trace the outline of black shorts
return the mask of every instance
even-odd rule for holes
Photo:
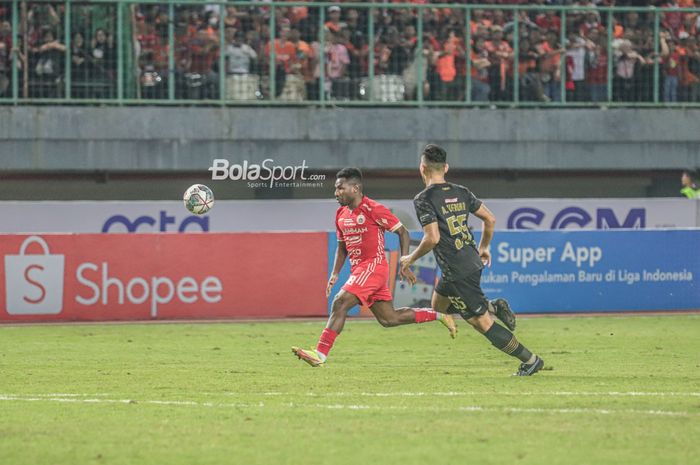
[[[441,279],[435,288],[436,293],[446,297],[452,302],[448,309],[448,313],[459,313],[465,320],[472,317],[485,314],[488,310],[488,302],[480,286],[481,270],[478,271],[454,281],[445,281]]]

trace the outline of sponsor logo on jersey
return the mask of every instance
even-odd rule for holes
[[[343,231],[344,236],[345,235],[352,234],[360,234],[364,233],[368,231],[368,227],[363,227],[361,228],[348,228]]]
[[[456,197],[454,198],[448,198],[444,199],[444,202],[447,203],[453,203],[458,202],[458,198]]]

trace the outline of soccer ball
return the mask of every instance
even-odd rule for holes
[[[184,194],[183,199],[185,207],[191,212],[197,215],[203,214],[209,211],[214,205],[214,196],[212,190],[206,186],[201,184],[196,184],[189,187]]]

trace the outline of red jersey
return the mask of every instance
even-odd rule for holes
[[[336,213],[336,232],[338,241],[344,242],[352,269],[371,264],[387,266],[384,248],[384,232],[388,230],[394,232],[402,225],[398,218],[385,206],[364,196],[358,207],[351,211],[347,206],[339,207]]]

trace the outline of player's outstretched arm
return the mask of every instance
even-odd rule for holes
[[[344,264],[347,257],[347,251],[346,246],[344,241],[338,241],[335,257],[334,261],[333,270],[329,279],[326,290],[326,297],[329,296],[333,286],[336,282],[338,278],[338,275]]]
[[[495,229],[496,219],[492,212],[483,204],[474,212],[474,215],[481,219],[483,223],[481,239],[479,245],[479,253],[482,261],[486,266],[490,266],[491,262],[491,256],[489,248]]]
[[[432,250],[440,242],[440,234],[437,221],[424,225],[423,229],[424,235],[419,245],[411,254],[402,256],[400,260],[402,270],[408,270],[411,265],[420,258]]]

